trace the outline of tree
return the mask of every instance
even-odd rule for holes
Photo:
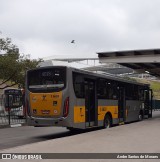
[[[31,60],[29,56],[30,55],[20,55],[18,47],[16,45],[12,44],[12,42],[10,38],[0,38],[0,87],[1,85],[0,89],[2,89],[16,85],[17,85],[20,87],[24,87],[25,81],[25,76],[26,70],[28,70],[37,67],[37,65],[43,60],[41,59],[35,60]]]

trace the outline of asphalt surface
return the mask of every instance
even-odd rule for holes
[[[32,143],[48,140],[65,137],[68,136],[73,135],[72,133],[65,128],[47,127],[39,127],[25,126],[21,126],[23,127],[7,128],[0,129],[0,150],[9,148],[18,146],[27,144]]]
[[[63,127],[40,127],[26,126],[22,126],[20,127],[6,128],[0,129],[0,150],[6,149],[18,146],[34,143],[49,140],[56,139],[65,137],[69,136],[73,136],[78,134],[91,132],[92,131],[96,131],[102,128],[90,129],[92,130],[79,131],[71,132],[65,128]]]

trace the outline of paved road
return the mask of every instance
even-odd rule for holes
[[[48,140],[52,139],[59,138],[72,135],[66,128],[46,127],[39,127],[23,126],[24,127],[8,128],[0,129],[0,150],[13,147],[27,144],[36,142]]]
[[[69,136],[73,136],[81,133],[85,133],[98,130],[98,129],[91,130],[78,132],[71,132],[65,128],[61,127],[41,127],[25,126],[21,126],[23,127],[6,128],[0,129],[0,150],[6,149],[10,148],[27,144],[34,143],[42,141],[50,140],[54,139],[61,138]]]

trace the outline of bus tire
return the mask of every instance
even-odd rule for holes
[[[106,128],[110,128],[112,125],[112,119],[110,115],[108,114],[106,114],[104,119],[104,123],[103,127]]]
[[[78,130],[75,128],[71,127],[67,127],[67,129],[71,132],[76,132]]]
[[[143,113],[144,112],[140,111],[138,116],[138,120],[141,121],[143,120]]]

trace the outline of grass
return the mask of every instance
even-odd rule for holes
[[[150,87],[153,91],[153,98],[156,99],[160,100],[160,81],[149,80],[143,79],[136,79],[137,81],[141,83],[150,84]]]

